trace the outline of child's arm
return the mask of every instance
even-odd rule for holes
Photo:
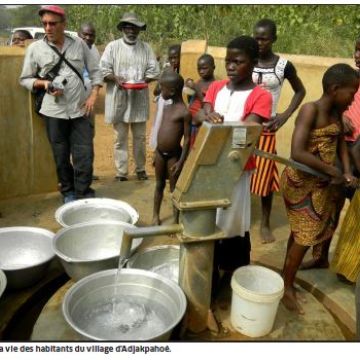
[[[195,95],[197,99],[198,98],[201,102],[203,102],[204,96],[200,86],[199,83],[193,83],[192,88],[195,91]]]
[[[346,185],[353,186],[355,186],[357,180],[352,174],[350,163],[350,158],[349,151],[347,146],[343,135],[341,135],[339,139],[338,146],[338,155],[343,167],[343,171],[344,173],[343,175],[346,181]]]
[[[210,103],[205,102],[202,109],[200,109],[192,119],[192,124],[196,126],[200,126],[205,121],[207,121],[211,123],[222,123],[223,121],[223,117],[219,114],[213,111],[212,106]]]
[[[190,126],[192,117],[190,112],[186,112],[186,114],[184,117],[184,133],[183,138],[184,136],[182,151],[180,158],[176,163],[172,166],[171,171],[174,175],[174,176],[178,176],[180,173],[184,163],[188,154],[190,143]]]
[[[340,183],[344,180],[340,170],[335,167],[336,166],[329,165],[322,161],[307,150],[307,144],[310,133],[314,126],[317,115],[317,106],[313,103],[307,103],[301,107],[295,123],[295,127],[292,138],[291,147],[291,158],[294,160],[309,166],[332,177],[334,183]]]
[[[153,95],[156,97],[160,95],[161,91],[159,82],[158,81],[153,91]]]
[[[354,127],[351,120],[345,115],[343,113],[342,117],[342,121],[343,129],[345,135],[351,135],[353,133],[354,129]]]
[[[287,109],[282,113],[276,115],[266,126],[267,129],[271,131],[276,131],[280,129],[286,122],[297,108],[298,108],[306,94],[306,91],[303,84],[301,80],[298,76],[295,68],[291,62],[288,62],[288,68],[285,77],[289,82],[294,92],[293,96],[289,105]]]
[[[267,120],[259,115],[254,113],[250,113],[244,120],[244,122],[250,123],[253,122],[261,125],[262,124]]]
[[[350,152],[351,158],[358,172],[360,173],[360,136],[359,136],[356,141],[350,148]]]

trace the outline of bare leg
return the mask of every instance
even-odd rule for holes
[[[152,221],[152,225],[161,225],[160,216],[160,209],[163,197],[163,194],[166,182],[166,162],[160,154],[156,150],[155,161],[155,170],[156,184],[154,196],[153,217]]]
[[[296,296],[298,300],[304,303],[308,302],[307,301],[306,298],[303,297],[299,289],[294,286],[294,290],[296,291]],[[286,258],[289,251],[289,250],[294,242],[294,239],[292,233],[289,236],[287,246],[286,255],[285,259]],[[284,273],[285,266],[285,262],[284,264],[283,273]]]
[[[304,311],[298,302],[296,291],[294,284],[296,274],[302,260],[308,248],[304,246],[297,244],[293,239],[291,244],[286,255],[283,272],[284,284],[284,295],[282,299],[282,302],[286,308],[292,311],[295,311],[300,314],[304,314]]]
[[[167,161],[167,166],[169,177],[170,192],[171,192],[172,194],[175,189],[176,184],[178,177],[173,175],[170,169],[178,160],[178,158],[177,157],[173,157]],[[179,211],[174,207],[173,206],[173,211],[174,223],[178,223],[179,221]]]
[[[313,247],[313,257],[311,260],[304,262],[300,265],[300,270],[305,270],[317,268],[328,268],[329,266],[328,256],[330,244],[331,242],[331,238]]]
[[[292,233],[290,233],[287,244],[286,255],[287,257],[289,250],[294,242],[294,239]],[[285,268],[285,264],[284,262],[284,266]],[[283,270],[284,272],[284,267]]]
[[[272,206],[273,194],[272,192],[267,196],[261,197],[262,212],[262,216],[260,230],[260,234],[262,241],[262,243],[270,243],[275,241],[275,238],[272,233],[270,227],[270,217]]]

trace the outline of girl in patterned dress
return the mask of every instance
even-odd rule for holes
[[[335,204],[333,200],[335,185],[343,183],[351,186],[357,180],[351,174],[349,157],[343,135],[343,128],[341,120],[342,112],[350,105],[359,86],[359,80],[358,73],[347,64],[338,64],[329,68],[325,73],[323,79],[323,93],[320,99],[303,105],[296,120],[295,127],[292,139],[291,152],[292,159],[309,166],[329,176],[329,180],[314,176],[286,166],[281,178],[281,186],[291,229],[283,272],[285,291],[282,301],[287,308],[303,315],[304,312],[298,301],[294,285],[295,275],[308,248],[312,246],[319,246],[332,237],[336,226],[335,221]],[[335,165],[337,152],[343,165],[344,174]]]

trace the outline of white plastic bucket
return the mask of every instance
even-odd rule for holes
[[[264,267],[255,265],[249,265],[238,268],[234,273],[231,280],[232,293],[231,316],[231,325],[239,332],[250,337],[258,337],[263,336],[271,332],[277,311],[279,302],[283,295],[284,291],[284,282],[280,275],[273,271]]]

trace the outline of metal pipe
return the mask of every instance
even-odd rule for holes
[[[312,168],[304,164],[298,162],[291,159],[287,159],[279,156],[275,154],[269,153],[255,148],[254,153],[255,155],[261,157],[272,160],[293,168],[321,178],[330,181],[331,177],[328,175]],[[355,184],[355,188],[360,188],[360,180],[358,179]]]
[[[291,167],[319,177],[330,181],[330,177],[326,174],[325,174],[306,165],[291,159],[287,159],[274,154],[259,150],[260,149],[255,149],[254,152],[255,155],[278,162]]]
[[[166,225],[156,226],[137,228],[128,228],[124,229],[123,236],[120,249],[120,258],[124,258],[126,259],[129,257],[133,238],[143,238],[151,236],[160,235],[169,235],[177,233],[181,233],[183,230],[183,226],[180,224],[173,224],[171,225]]]
[[[211,301],[212,277],[213,273],[214,241],[201,241],[194,243],[181,243],[180,248],[180,257],[179,282],[188,300],[188,307],[184,325],[191,333],[198,333],[207,329],[208,325],[208,317]]]

